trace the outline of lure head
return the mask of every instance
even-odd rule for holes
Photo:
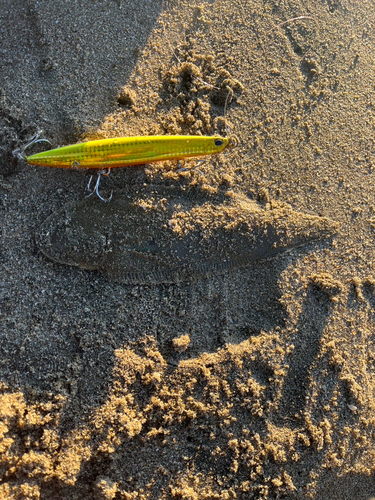
[[[218,153],[222,151],[227,147],[232,148],[234,148],[238,145],[239,141],[236,135],[231,135],[227,137],[225,137],[217,136],[213,138],[214,142],[214,147],[216,151]]]
[[[213,143],[212,147],[214,152],[219,153],[223,151],[229,144],[230,143],[230,139],[231,138],[227,137],[216,136],[212,138],[213,142]]]

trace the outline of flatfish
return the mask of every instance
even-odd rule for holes
[[[154,283],[177,282],[212,273],[222,272],[245,266],[254,260],[271,258],[282,252],[315,240],[330,237],[338,231],[338,225],[327,218],[295,212],[288,204],[277,202],[261,204],[244,195],[231,193],[215,198],[178,189],[147,186],[141,189],[114,194],[110,203],[104,203],[96,197],[90,197],[78,202],[71,202],[53,214],[42,224],[36,237],[37,244],[44,255],[57,262],[103,272],[111,279],[126,283]]]

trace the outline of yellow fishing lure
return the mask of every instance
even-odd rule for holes
[[[231,141],[229,137],[211,136],[145,136],[112,138],[85,142],[46,151],[29,156],[24,157],[29,164],[51,167],[56,167],[80,169],[109,169],[166,160],[180,159],[204,156],[219,153],[225,149]]]

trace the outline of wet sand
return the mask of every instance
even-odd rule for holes
[[[0,159],[1,189],[0,374],[0,499],[221,499],[369,500],[375,496],[375,380],[374,169],[375,9],[372,1],[306,0],[207,1],[195,4],[183,1],[147,2],[143,13],[128,0],[11,2],[0,1]],[[174,187],[219,200],[233,192],[266,209],[273,204],[287,204],[296,212],[329,220],[339,228],[335,236],[299,245],[271,259],[251,261],[246,267],[194,277],[177,283],[129,284],[109,279],[102,273],[48,260],[37,244],[41,226],[66,206],[83,201],[90,172],[30,166],[12,156],[12,151],[26,142],[39,127],[55,147],[90,139],[145,134],[236,134],[239,146],[209,159],[194,172],[177,173],[175,162],[117,169],[100,184],[103,194]]]

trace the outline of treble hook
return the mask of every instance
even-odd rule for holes
[[[191,171],[195,171],[202,175],[204,174],[198,169],[199,165],[204,163],[207,160],[204,158],[196,161],[196,164],[192,167],[185,167],[186,163],[187,162],[183,159],[178,161],[176,173],[184,172],[186,171],[190,172]]]
[[[40,136],[43,132],[40,128],[37,132],[31,139],[29,143],[24,146],[20,148],[16,149],[12,152],[13,156],[17,157],[19,159],[23,160],[26,158],[25,153],[26,149],[35,144],[45,142],[52,146],[51,142],[48,140],[43,138],[39,138]]]
[[[99,187],[101,176],[102,175],[108,176],[110,173],[110,169],[105,169],[107,170],[102,170],[98,172],[98,175],[95,186],[91,193],[85,197],[87,198],[91,196],[95,193],[99,198],[101,200],[104,202],[110,202],[112,198],[113,194],[113,190],[111,193],[110,198],[106,199],[101,196],[99,192]],[[91,175],[87,186],[87,190],[90,190],[91,181],[93,176]]]

